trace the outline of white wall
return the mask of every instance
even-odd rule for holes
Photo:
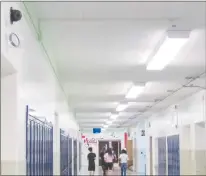
[[[175,104],[164,111],[149,118],[148,121],[151,125],[151,127],[147,129],[148,136],[153,136],[153,174],[155,171],[155,166],[157,165],[156,148],[156,138],[162,136],[168,136],[176,134],[180,134],[180,161],[181,165],[180,166],[181,174],[188,174],[189,171],[191,175],[192,174],[196,174],[201,172],[194,167],[186,173],[184,168],[188,168],[188,162],[183,162],[183,158],[187,157],[192,157],[194,162],[198,162],[197,154],[199,144],[198,141],[202,141],[204,143],[206,135],[203,132],[205,131],[204,127],[199,127],[198,123],[204,124],[206,122],[205,105],[206,90],[202,90],[195,94],[178,103],[177,104],[177,109],[174,108]],[[206,150],[205,144],[202,143],[201,149]],[[149,154],[147,160],[148,168],[149,168]],[[195,166],[195,163],[191,163],[190,162],[191,166]],[[178,124],[178,128],[174,128],[176,124]],[[203,162],[206,163],[206,160]],[[147,171],[149,174],[149,170]]]
[[[1,170],[2,174],[6,173],[12,175],[16,173],[22,173],[22,171],[19,171],[20,169],[25,170],[25,145],[24,139],[25,141],[25,136],[21,135],[22,131],[25,135],[25,128],[22,129],[22,124],[20,120],[18,118],[18,111],[17,106],[18,102],[17,95],[18,91],[17,86],[17,76],[18,75],[15,74],[8,76],[1,79]],[[21,153],[22,155],[18,154]]]
[[[53,122],[55,128],[62,128],[72,133],[69,136],[75,137],[77,136],[79,127],[74,118],[72,111],[68,106],[67,99],[59,86],[48,60],[48,59],[40,46],[36,36],[33,31],[30,24],[25,10],[21,2],[1,2],[1,54],[13,67],[16,73],[10,76],[5,77],[1,79],[2,84],[1,95],[2,95],[1,106],[2,111],[1,116],[2,123],[1,124],[1,136],[2,140],[1,147],[1,152],[3,156],[1,159],[3,165],[2,170],[2,174],[19,175],[25,175],[25,135],[26,124],[25,119],[25,106],[28,105],[42,116]],[[11,6],[21,11],[23,15],[22,20],[12,25],[9,22],[9,10]],[[8,37],[11,32],[15,33],[19,36],[21,43],[20,48],[13,48],[8,41]],[[55,125],[56,121],[54,113],[58,112],[58,126]],[[55,173],[59,172],[58,165],[57,167]],[[57,145],[56,152],[59,153],[59,149]],[[54,140],[59,141],[56,137]],[[58,153],[55,157],[59,157]]]
[[[177,121],[179,126],[182,126],[191,124],[195,122],[196,123],[204,121],[206,121],[205,106],[205,99],[206,91],[203,90],[193,95],[182,101],[177,103],[177,109],[175,110],[174,105],[173,105],[163,112],[159,112],[161,113],[153,116],[148,119],[151,125],[151,128],[149,129],[149,133],[153,135],[159,136],[163,134],[164,135],[171,133],[171,131],[176,123]]]

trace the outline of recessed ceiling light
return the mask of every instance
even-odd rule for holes
[[[133,85],[130,89],[126,95],[126,98],[129,99],[136,99],[138,95],[142,93],[144,91],[145,87],[146,86]]]
[[[116,109],[117,112],[120,112],[125,110],[128,106],[128,104],[119,104]]]
[[[169,31],[171,34],[171,36],[169,36],[169,33],[162,45],[161,45],[159,49],[147,66],[147,70],[161,70],[165,68],[176,56],[180,50],[185,44],[188,40],[189,39],[189,35],[188,31]],[[182,33],[186,32],[185,33],[185,34]],[[179,34],[177,33],[179,32]],[[176,38],[175,36],[176,34]]]
[[[113,124],[112,123],[112,121],[107,121],[106,123],[109,125]]]
[[[115,120],[116,120],[119,114],[111,114],[110,119]]]

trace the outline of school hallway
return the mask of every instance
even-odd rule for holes
[[[121,175],[121,171],[119,166],[118,165],[114,165],[114,171],[109,175],[117,175],[115,176]],[[81,170],[80,175],[89,175],[88,168],[88,166],[87,165],[83,165]],[[96,167],[96,170],[94,175],[103,175],[102,172],[102,168],[100,167]],[[127,175],[138,175],[136,173],[129,170],[127,171]]]
[[[134,172],[128,171],[127,175],[206,175],[206,39],[206,2],[148,1],[94,1],[13,1],[3,0],[1,4],[1,119],[1,162],[0,175],[55,176],[68,176],[89,175],[88,168],[89,149],[92,153],[92,165],[95,157],[96,170],[95,175],[102,175],[102,170],[99,166],[104,159],[107,163],[113,159],[103,156],[106,152],[112,154],[114,161],[127,162]],[[112,175],[121,175],[120,167],[117,165]],[[119,157],[126,149],[127,159]]]

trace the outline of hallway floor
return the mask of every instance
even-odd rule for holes
[[[117,175],[115,176],[121,175],[120,169],[117,165],[116,167],[115,165],[114,170],[110,175]],[[89,175],[88,169],[87,166],[82,166],[82,170],[80,174],[81,175]],[[102,171],[101,167],[98,167],[96,170],[95,175],[102,175]],[[128,170],[127,173],[127,175],[138,175],[136,173]]]

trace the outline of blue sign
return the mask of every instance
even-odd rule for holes
[[[96,134],[101,133],[101,128],[93,128],[93,134]]]

